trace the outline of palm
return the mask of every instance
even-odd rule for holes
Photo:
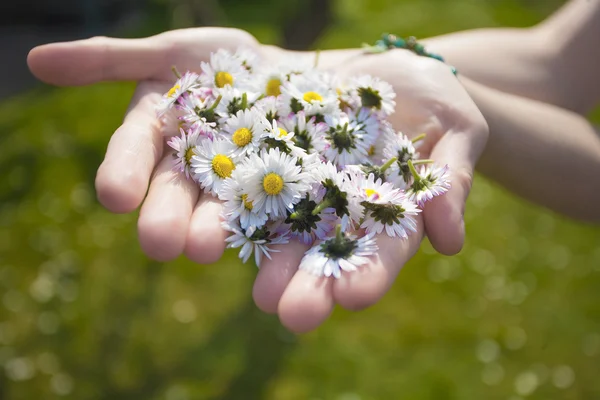
[[[111,138],[104,161],[98,170],[96,185],[99,200],[112,212],[131,212],[143,202],[138,223],[138,229],[141,246],[148,255],[159,260],[171,260],[182,253],[199,264],[216,262],[224,252],[226,234],[220,227],[221,204],[210,196],[202,195],[197,184],[172,171],[172,159],[164,154],[164,134],[170,129],[160,124],[155,117],[154,106],[173,81],[170,65],[175,65],[182,71],[195,70],[218,48],[250,47],[266,59],[280,56],[282,52],[260,46],[248,33],[231,29],[204,28],[169,32],[150,38],[137,40],[93,39],[85,41],[45,46],[32,50],[28,62],[33,73],[46,82],[62,85],[82,85],[104,80],[135,80],[139,83],[124,121]],[[278,314],[285,325],[296,331],[310,330],[322,323],[329,315],[336,303],[354,310],[373,304],[389,289],[401,267],[417,250],[423,234],[422,221],[419,221],[419,233],[404,241],[383,237],[379,239],[380,253],[370,266],[336,281],[312,276],[297,268],[307,246],[296,241],[281,247],[271,260],[264,260],[255,282],[253,293],[256,304],[264,311]],[[449,100],[436,104],[434,94],[439,89],[438,96],[448,91],[427,80],[423,65],[410,59],[411,69],[403,71],[401,80],[392,67],[382,68],[375,74],[390,81],[399,93],[395,125],[409,133],[431,133],[426,151],[435,153],[452,127],[448,122],[456,116],[444,116],[439,104],[449,105]],[[337,71],[341,74],[371,70],[374,57],[358,58]],[[443,201],[426,212],[426,219],[437,212],[442,218],[434,220],[440,225],[457,216],[448,213],[448,202]],[[443,252],[452,252],[457,243],[438,243]],[[405,63],[404,56],[391,52],[376,57],[401,57],[396,62]],[[433,229],[428,235],[446,236],[448,229]],[[451,159],[440,152],[440,160],[452,164]],[[458,93],[448,93],[449,99]]]

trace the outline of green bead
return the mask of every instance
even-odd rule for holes
[[[399,37],[395,40],[394,45],[397,48],[406,48],[407,46],[407,45],[406,41],[402,38]]]

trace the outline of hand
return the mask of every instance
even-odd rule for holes
[[[127,40],[100,38],[41,46],[30,53],[28,63],[33,73],[45,82],[61,85],[80,85],[109,80],[140,80],[122,125],[111,138],[104,161],[98,171],[96,185],[99,201],[112,212],[131,212],[144,201],[137,224],[141,246],[151,258],[167,261],[183,253],[192,260],[201,263],[216,262],[224,251],[226,234],[219,225],[220,203],[212,197],[201,195],[197,184],[172,171],[170,152],[164,152],[164,130],[155,117],[154,106],[172,84],[171,64],[182,70],[198,70],[201,63],[217,48],[249,47],[265,58],[282,57],[284,51],[260,45],[247,32],[231,29],[203,28],[169,32],[146,39]],[[425,219],[429,234],[437,249],[448,254],[459,250],[463,239],[462,210],[472,177],[473,166],[483,147],[487,132],[483,119],[456,79],[443,64],[398,50],[378,55],[356,57],[338,72],[352,74],[362,72],[377,75],[393,84],[399,95],[396,125],[408,133],[428,132],[428,151],[439,163],[449,163],[453,171],[453,189],[426,208]],[[336,302],[349,309],[360,309],[375,303],[389,289],[401,267],[418,249],[423,233],[423,223],[419,220],[419,232],[405,241],[383,237],[379,238],[380,254],[372,264],[358,272],[344,275],[340,280],[317,278],[296,269],[307,246],[296,242],[281,247],[282,252],[273,254],[273,260],[264,260],[254,285],[253,296],[258,307],[269,313],[278,313],[284,325],[297,332],[311,330],[327,319]],[[389,63],[381,66],[377,60]]]

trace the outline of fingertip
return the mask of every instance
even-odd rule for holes
[[[465,238],[465,232],[464,215],[465,205],[471,185],[471,178],[462,178],[455,175],[452,180],[452,186],[448,192],[435,198],[429,202],[425,204],[423,213],[427,235],[434,249],[440,253],[446,255],[454,255],[459,253],[462,249]]]
[[[192,261],[202,264],[212,264],[219,260],[223,255],[226,245],[225,240],[229,234],[221,227],[221,220],[220,216],[222,208],[221,202],[207,194],[203,194],[200,199],[192,215],[187,234],[184,250],[184,254]]]
[[[377,262],[370,265],[361,267],[356,271],[345,273],[335,282],[333,293],[335,302],[345,309],[352,311],[358,311],[369,307],[377,303],[389,289],[390,281],[394,281],[385,270],[376,271],[372,270],[382,268]]]
[[[191,229],[188,233],[185,244],[184,251],[186,257],[195,262],[201,264],[212,264],[218,261],[223,256],[225,248],[225,243],[226,235],[217,234],[215,231],[213,235],[211,235],[201,232],[196,229]]]
[[[264,257],[259,270],[253,288],[253,298],[258,308],[267,313],[272,314],[277,312],[280,300],[286,288],[298,270],[298,266],[302,257],[309,246],[295,240],[287,244],[274,246],[273,249],[279,251],[271,253],[271,260]]]
[[[142,210],[138,223],[138,235],[141,248],[152,259],[163,262],[169,261],[175,259],[182,253],[186,237],[188,222],[177,210],[169,210],[167,209],[160,213],[149,213]]]
[[[294,276],[288,287],[283,294],[278,307],[278,312],[281,323],[289,330],[295,333],[306,333],[315,329],[328,319],[333,310],[335,304],[333,300],[332,291],[333,283],[331,279],[323,277],[316,277],[300,270]]]
[[[348,310],[357,311],[367,308],[377,303],[387,292],[394,282],[398,274],[407,261],[414,255],[420,246],[423,230],[420,218],[417,218],[418,232],[412,234],[406,239],[388,236],[383,234],[376,237],[379,248],[377,255],[372,257],[370,262],[354,271],[348,272],[343,272],[341,277],[333,283],[333,296],[337,304]]]
[[[114,213],[128,213],[133,211],[139,207],[145,196],[148,185],[148,180],[143,177],[138,173],[129,169],[114,171],[103,163],[100,167],[96,177],[95,184],[98,200],[105,208]]]

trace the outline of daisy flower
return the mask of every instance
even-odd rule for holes
[[[289,212],[284,222],[287,229],[289,229],[291,236],[298,239],[306,244],[312,244],[316,238],[322,240],[334,229],[334,224],[338,219],[333,208],[327,208],[317,213],[312,212],[317,208],[317,203],[307,196],[294,206],[294,212]]]
[[[378,78],[367,75],[355,79],[354,85],[361,102],[361,106],[379,111],[385,118],[394,112],[395,107],[395,103],[394,99],[396,95],[391,85],[387,82],[383,81]]]
[[[284,109],[289,113],[296,113],[304,109],[307,116],[320,115],[322,116],[333,113],[338,107],[338,101],[336,92],[322,81],[316,73],[309,77],[305,74],[303,75],[292,75],[289,81],[285,82],[281,87],[282,99],[284,105]]]
[[[333,207],[340,218],[348,213],[347,207],[348,205],[347,195],[344,189],[346,174],[345,172],[339,172],[334,164],[329,162],[322,163],[310,171],[316,184],[315,197],[316,201],[324,203],[324,207]]]
[[[269,97],[278,97],[281,93],[281,86],[287,79],[286,75],[288,72],[286,68],[280,68],[269,68],[263,73],[258,76],[258,90],[266,96]]]
[[[223,210],[224,219],[229,221],[239,219],[240,226],[244,229],[248,229],[251,227],[263,226],[268,220],[268,215],[264,212],[258,213],[254,207],[252,202],[248,200],[248,196],[244,188],[244,183],[249,170],[243,163],[235,168],[229,178],[224,181],[219,194],[219,199],[224,201]]]
[[[203,87],[218,88],[222,88],[229,85],[236,88],[243,88],[248,84],[250,76],[248,71],[244,66],[239,58],[234,57],[226,50],[221,49],[216,52],[211,54],[210,62],[201,62],[202,74],[199,76]]]
[[[270,253],[281,251],[272,249],[268,245],[283,244],[290,242],[288,237],[283,235],[272,235],[266,225],[259,227],[252,226],[247,229],[243,229],[236,222],[223,222],[222,225],[224,229],[233,233],[225,240],[228,243],[227,248],[240,248],[239,258],[245,263],[254,252],[256,266],[260,267],[263,255],[271,259]]]
[[[325,121],[329,128],[325,135],[327,140],[328,145],[323,154],[326,159],[331,161],[339,167],[343,168],[344,166],[352,164],[360,164],[368,161],[368,150],[371,144],[371,139],[368,135],[356,121],[349,118],[347,114],[342,113],[337,116],[325,116]]]
[[[297,165],[297,159],[282,152],[278,149],[261,150],[260,155],[255,153],[251,154],[248,163],[252,171],[247,178],[248,198],[252,203],[258,213],[266,212],[272,217],[284,216],[287,210],[293,211],[294,205],[300,201],[309,187],[306,177],[301,171],[301,167]]]
[[[280,111],[282,107],[282,102],[280,97],[269,96],[258,100],[253,105],[264,113],[265,117],[268,121],[278,120],[280,117]]]
[[[171,148],[175,150],[174,157],[174,169],[185,174],[186,178],[190,178],[192,173],[191,168],[191,163],[195,147],[200,144],[201,136],[201,130],[197,127],[191,130],[187,135],[183,129],[180,129],[181,137],[173,136],[167,143]]]
[[[243,48],[238,48],[234,54],[234,57],[238,59],[241,63],[244,68],[251,73],[255,71],[259,65],[259,61],[260,61],[258,56],[255,52],[248,48],[242,47]]]
[[[327,146],[327,142],[325,139],[325,133],[328,127],[325,123],[315,123],[315,118],[309,118],[308,121],[304,111],[301,111],[295,114],[291,114],[280,120],[281,126],[284,130],[294,133],[293,140],[294,144],[309,153],[315,152],[322,153]]]
[[[343,232],[339,224],[336,228],[336,235],[319,244],[316,245],[306,252],[300,263],[299,269],[304,270],[316,276],[322,276],[340,278],[342,270],[347,272],[354,271],[369,262],[369,257],[374,255],[379,251],[374,236],[368,234],[358,239],[356,236]]]
[[[179,78],[170,90],[164,94],[160,102],[156,108],[157,115],[160,117],[170,110],[183,94],[194,88],[200,86],[199,75],[192,72],[187,72]]]
[[[217,196],[224,180],[230,177],[236,166],[237,159],[234,155],[236,148],[232,143],[225,139],[221,138],[215,138],[214,140],[206,139],[202,140],[194,149],[194,154],[191,160],[191,167],[193,174],[193,178],[198,182],[206,194],[210,192],[213,196]]]
[[[231,115],[235,115],[240,111],[250,109],[254,103],[260,96],[258,92],[234,88],[228,85],[221,89],[215,89],[215,96],[221,96],[221,99],[215,111],[220,117],[219,122],[224,123]]]
[[[215,114],[215,110],[221,100],[213,97],[211,89],[210,93],[204,93],[200,96],[195,92],[184,94],[180,99],[176,107],[182,115],[178,118],[183,121],[189,126],[200,125],[202,130],[214,133],[217,123],[217,117]]]
[[[403,191],[394,187],[391,183],[383,182],[379,179],[376,180],[372,173],[365,180],[364,175],[358,184],[358,198],[364,208],[364,215],[361,228],[365,229],[367,233],[379,234],[385,229],[387,235],[391,237],[400,237],[407,238],[410,231],[416,232],[417,226],[416,221],[414,218],[420,211],[414,203],[408,199]]]
[[[261,142],[261,138],[265,135],[265,131],[268,125],[268,123],[257,109],[246,109],[239,111],[233,116],[226,121],[223,127],[223,133],[236,147],[236,155],[242,155],[252,153],[258,150]]]
[[[451,188],[449,177],[449,166],[440,167],[433,165],[423,166],[418,174],[411,160],[409,162],[409,166],[413,175],[413,181],[409,188],[406,191],[409,198],[421,207],[423,206],[425,202],[430,201],[433,197],[441,195],[447,192]]]
[[[402,188],[411,180],[411,172],[407,161],[418,159],[418,154],[411,140],[399,131],[398,134],[391,137],[389,139],[383,150],[383,154],[385,159],[397,158],[396,163],[390,167],[389,179],[397,186]]]

